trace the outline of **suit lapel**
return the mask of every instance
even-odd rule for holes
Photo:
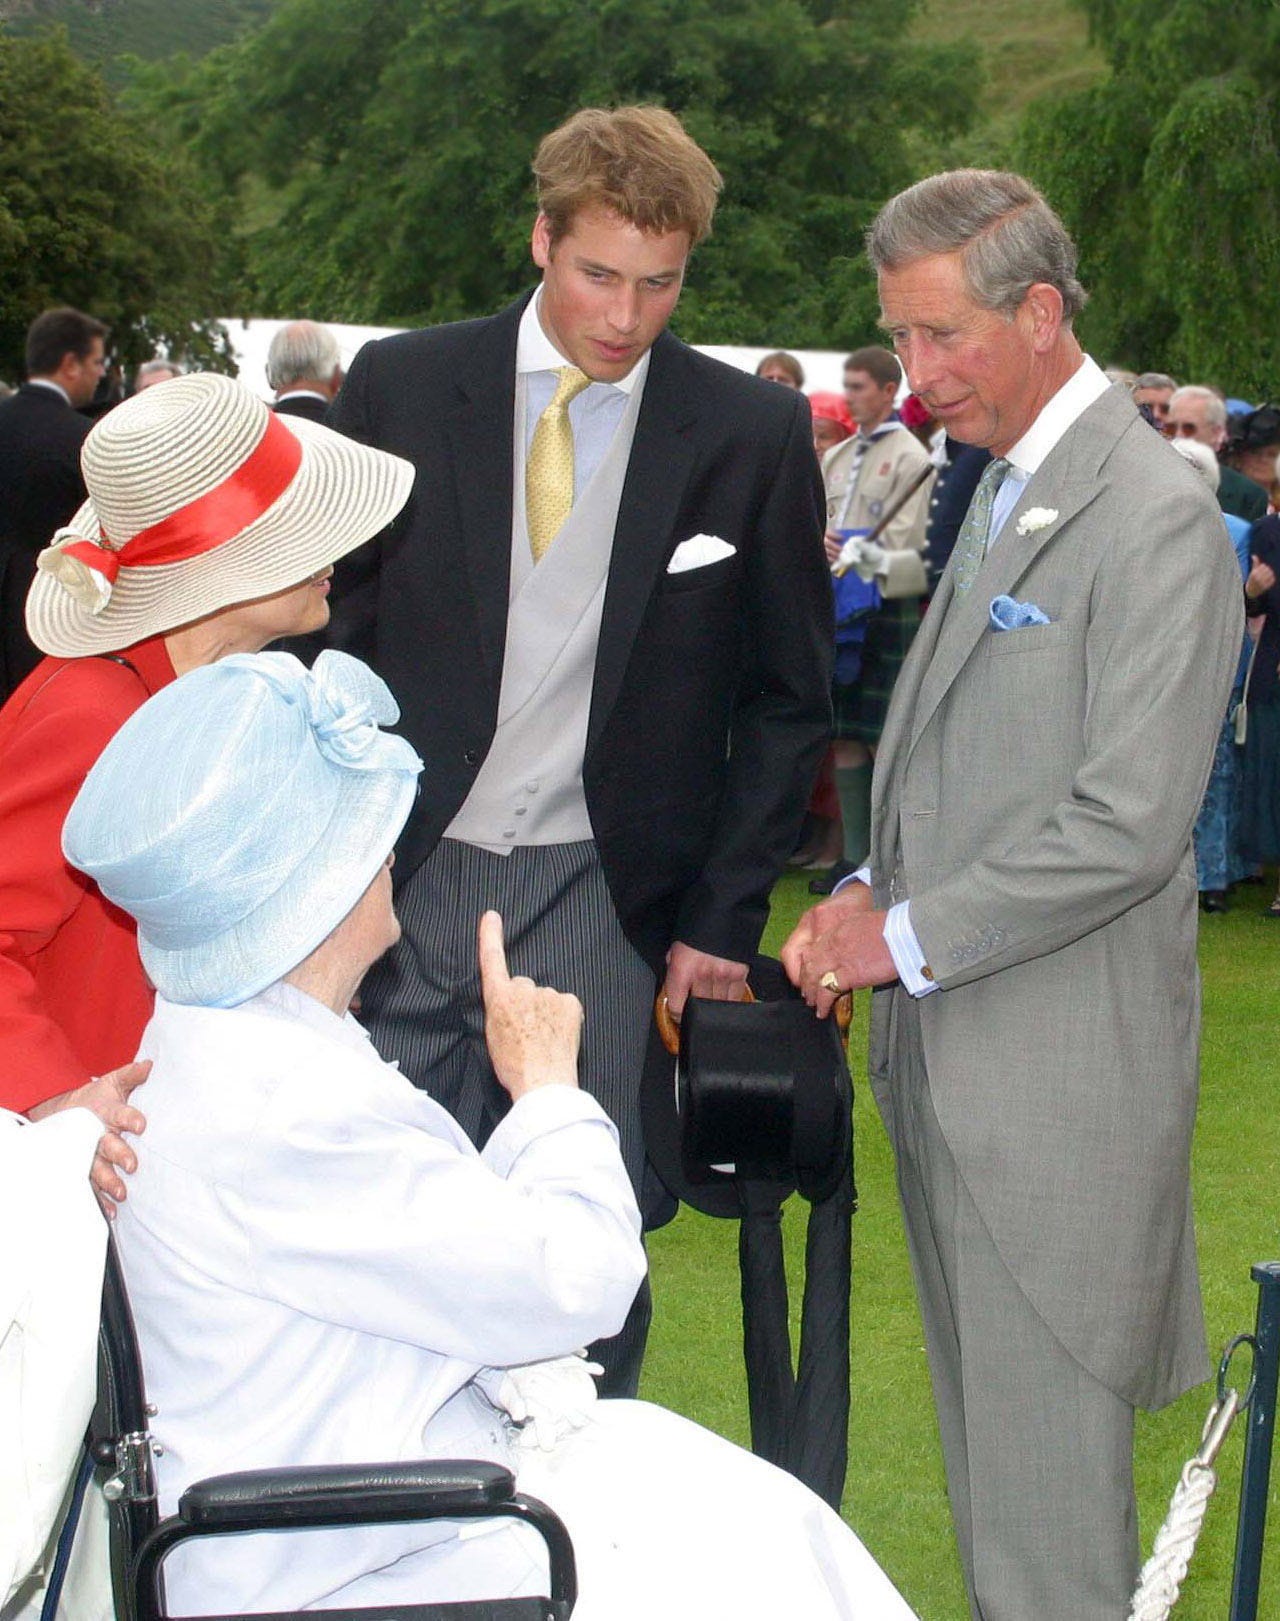
[[[588,753],[598,737],[616,699],[639,625],[671,550],[676,523],[696,451],[697,384],[686,365],[683,344],[664,332],[653,347],[616,523],[600,630],[587,743]]]
[[[494,318],[481,331],[457,380],[459,398],[457,410],[444,421],[461,530],[456,542],[474,593],[484,661],[495,681],[500,680],[506,637],[511,551],[513,487],[513,436],[517,334],[527,296]]]
[[[922,677],[912,719],[909,749],[913,748],[945,695],[988,629],[990,602],[1001,594],[1013,594],[1038,557],[1087,509],[1099,492],[1098,474],[1133,410],[1122,390],[1113,389],[1090,406],[1053,449],[1025,487],[967,594],[957,598],[952,589],[952,565],[946,571],[947,600],[931,607],[929,618],[939,605],[945,609]],[[1031,507],[1051,508],[1057,516],[1044,527],[1027,536],[1018,534],[1019,519]]]

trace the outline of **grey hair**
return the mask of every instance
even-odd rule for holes
[[[338,342],[328,328],[308,320],[301,320],[281,327],[272,338],[268,352],[266,367],[268,384],[277,392],[301,382],[312,380],[329,382],[340,365],[341,357]]]
[[[1211,490],[1216,494],[1220,481],[1220,468],[1217,456],[1210,447],[1195,439],[1180,437],[1169,441],[1174,451],[1188,461],[1205,480]]]
[[[1227,409],[1224,401],[1215,391],[1202,385],[1188,384],[1178,388],[1169,403],[1171,410],[1178,399],[1189,398],[1204,402],[1204,417],[1207,425],[1217,428],[1225,428],[1227,423]]]
[[[184,376],[184,369],[177,361],[163,357],[156,357],[139,365],[135,375],[135,384],[145,378],[163,373],[169,378]]]
[[[1088,296],[1076,277],[1077,251],[1060,219],[1032,184],[1017,174],[994,170],[960,169],[926,178],[891,199],[881,210],[866,235],[866,250],[877,271],[893,271],[925,257],[959,252],[970,296],[981,306],[1012,318],[1034,283],[1054,286],[1062,297],[1064,322],[1068,325],[1084,306]]]
[[[1166,374],[1151,371],[1139,374],[1132,385],[1132,390],[1147,389],[1165,389],[1176,390],[1178,386],[1175,380]]]

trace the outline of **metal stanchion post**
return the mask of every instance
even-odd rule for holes
[[[1280,1371],[1280,1262],[1254,1265],[1251,1272],[1259,1291],[1254,1342],[1254,1382],[1249,1404],[1234,1573],[1229,1621],[1257,1621],[1262,1557],[1277,1400],[1277,1384]]]

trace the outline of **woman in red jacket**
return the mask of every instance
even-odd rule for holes
[[[413,476],[410,464],[297,417],[281,418],[227,377],[200,373],[146,391],[105,416],[85,442],[82,458],[89,499],[41,555],[27,602],[27,632],[48,655],[0,709],[0,1106],[35,1117],[61,1107],[89,1106],[107,1127],[94,1167],[94,1185],[111,1200],[125,1197],[119,1169],[132,1170],[135,1156],[117,1133],[141,1131],[144,1121],[126,1100],[147,1069],[131,1061],[152,1006],[152,993],[137,956],[134,924],[62,858],[61,824],[87,772],[117,729],[150,695],[187,670],[324,625],[332,563],[385,527],[407,499]]]

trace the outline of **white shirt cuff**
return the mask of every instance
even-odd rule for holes
[[[859,882],[871,888],[871,870],[869,865],[864,865],[855,872],[847,875],[838,882],[831,891],[832,895],[838,894],[843,888],[852,883]]]
[[[909,918],[909,901],[903,901],[891,907],[886,914],[884,937],[903,986],[912,997],[921,997],[939,989],[928,968],[925,957]]]
[[[905,901],[891,907],[885,915],[884,937],[904,988],[915,998],[927,995],[938,989],[927,966],[925,957],[910,921],[908,912],[909,902]],[[853,882],[860,882],[870,887],[872,882],[870,865],[865,865],[840,881],[832,890],[833,895]]]

